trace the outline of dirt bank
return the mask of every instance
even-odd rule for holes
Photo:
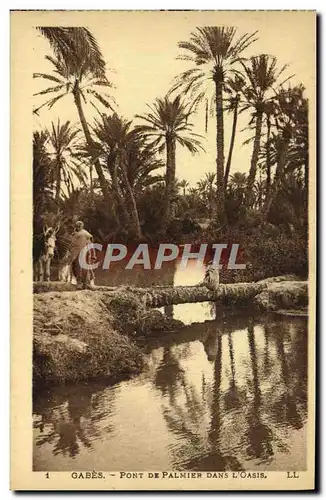
[[[121,289],[112,296],[104,292],[81,291],[77,292],[55,292],[34,294],[33,378],[36,384],[61,383],[80,381],[98,377],[106,377],[112,381],[131,376],[140,372],[143,366],[143,354],[135,342],[135,337],[145,335],[153,331],[172,331],[183,326],[182,322],[166,318],[158,311],[145,309],[141,301],[131,293]]]
[[[122,377],[126,377],[139,372],[142,367],[142,354],[140,350],[129,337],[116,330],[113,325],[114,319],[108,310],[106,298],[99,294],[94,295],[89,290],[78,294],[66,292],[34,295],[34,381],[38,383],[64,383],[68,381],[84,380],[91,377],[104,376],[114,379]]]

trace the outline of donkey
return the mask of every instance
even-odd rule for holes
[[[63,235],[58,239],[56,251],[58,258],[58,280],[64,282],[70,283],[74,283],[71,266],[71,254],[70,250],[71,244],[71,236]]]
[[[36,242],[34,245],[34,251],[36,267],[36,281],[44,281],[44,274],[46,281],[50,281],[51,262],[55,251],[57,234],[61,226],[57,226],[56,228],[50,227],[45,226],[42,234],[38,237]]]

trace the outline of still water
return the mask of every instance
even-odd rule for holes
[[[52,388],[35,396],[33,412],[34,428],[34,470],[60,471],[83,470],[208,470],[304,470],[306,465],[307,373],[307,323],[305,318],[271,315],[253,318],[245,311],[240,314],[217,310],[211,303],[179,305],[167,308],[166,313],[184,321],[188,326],[181,331],[151,341],[144,346],[146,353],[146,366],[141,375],[111,386],[100,382]],[[168,268],[159,279],[159,283],[193,284],[201,280],[203,271],[194,266],[186,271]],[[150,285],[158,276],[138,271],[128,274],[126,284]],[[117,284],[120,278],[110,269],[110,277],[100,276],[97,283]]]

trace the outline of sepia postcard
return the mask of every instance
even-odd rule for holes
[[[312,11],[11,11],[11,490],[315,490],[316,135],[316,12]]]

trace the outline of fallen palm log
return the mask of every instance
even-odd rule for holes
[[[213,302],[220,302],[230,305],[234,304],[241,305],[253,300],[255,296],[266,288],[266,284],[260,283],[238,283],[234,284],[219,285],[215,290],[211,290],[205,286],[180,286],[168,288],[157,288],[145,289],[141,292],[135,290],[134,293],[140,293],[143,297],[144,302],[147,307],[160,307],[164,306],[188,303]]]
[[[98,286],[90,293],[94,294],[94,300],[98,294],[99,301],[103,295],[108,299],[112,297],[123,302],[128,302],[129,297],[133,297],[146,307],[160,307],[179,304],[203,302],[218,302],[231,306],[238,306],[252,304],[263,310],[276,310],[280,308],[286,309],[298,306],[307,306],[308,282],[304,281],[282,281],[279,276],[274,281],[269,280],[252,283],[220,284],[214,291],[202,285],[192,286],[160,287],[160,286],[150,288],[114,287]],[[84,294],[86,291],[76,291],[76,287],[67,283],[53,282],[34,283],[34,293],[53,292]]]
[[[126,286],[117,287],[97,286],[91,291],[96,294],[97,292],[104,293],[115,296],[122,293],[131,293],[138,297],[146,307],[160,307],[170,305],[189,303],[205,302],[209,301],[213,302],[221,300],[226,303],[238,303],[251,299],[268,286],[264,283],[238,283],[232,284],[221,285],[215,290],[211,290],[204,285],[192,286],[162,287],[159,286],[147,288],[137,288]],[[54,282],[40,282],[34,284],[34,293],[55,292],[66,292],[83,293],[83,291],[77,290],[75,286],[68,283]]]

